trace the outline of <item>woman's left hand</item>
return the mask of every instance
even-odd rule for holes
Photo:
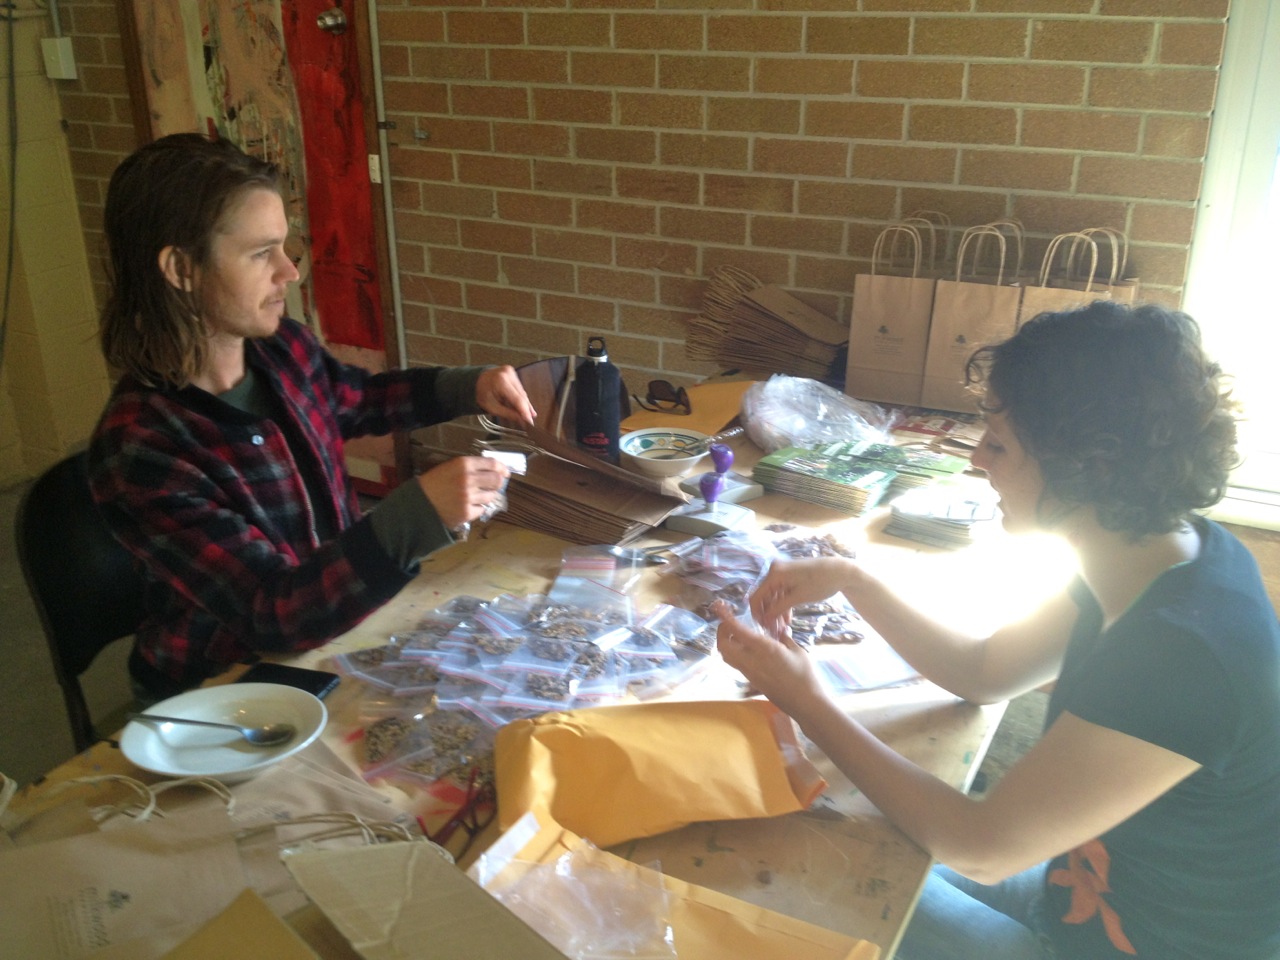
[[[537,415],[514,368],[510,364],[487,369],[481,373],[476,385],[476,401],[482,410],[492,415],[515,420],[530,425],[534,423]]]
[[[786,633],[775,638],[741,622],[724,601],[718,601],[711,610],[721,619],[717,632],[717,648],[727,664],[743,673],[752,687],[764,695],[778,707],[793,717],[825,696],[813,663],[813,658]]]

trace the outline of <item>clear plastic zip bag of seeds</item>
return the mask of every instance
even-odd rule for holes
[[[344,676],[354,676],[358,678],[363,672],[387,663],[399,661],[404,643],[403,639],[392,636],[386,644],[357,650],[340,652],[329,658],[329,662],[332,668]]]
[[[365,764],[361,773],[368,781],[385,780],[419,783],[434,781],[457,766],[473,762],[481,754],[491,751],[491,741],[480,737],[487,729],[468,713],[457,709],[439,709],[431,713],[398,717],[401,730],[387,730],[389,743],[379,741],[370,746],[369,737],[376,727],[367,728],[364,748]]]

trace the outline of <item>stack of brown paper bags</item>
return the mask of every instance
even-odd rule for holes
[[[794,297],[776,285],[750,285],[751,275],[721,272],[713,277],[705,298],[703,315],[690,324],[687,346],[691,357],[716,360],[730,365],[822,380],[828,379],[835,369],[840,348],[849,340],[848,328]]]
[[[547,533],[576,544],[624,544],[636,539],[663,521],[683,500],[617,482],[605,475],[549,456],[536,455],[529,458],[526,475],[513,475],[508,482],[507,495],[508,507],[500,519],[522,527]]]

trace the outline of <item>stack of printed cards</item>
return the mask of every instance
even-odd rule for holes
[[[815,448],[788,447],[777,451],[760,460],[754,468],[753,478],[767,489],[789,495],[799,499],[859,515],[876,506],[898,474],[896,470],[886,465],[877,465],[860,457],[859,453],[864,444],[853,442],[838,442]]]
[[[994,520],[998,512],[996,496],[989,486],[982,484],[955,485],[946,483],[938,483],[910,490],[892,501],[890,522],[885,526],[885,533],[941,547],[957,547],[969,544],[980,524]]]

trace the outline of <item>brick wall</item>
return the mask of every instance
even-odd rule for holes
[[[108,181],[116,166],[138,146],[133,117],[134,106],[125,72],[116,0],[62,0],[58,8],[63,32],[72,39],[79,78],[57,82],[91,274],[99,306],[106,295],[102,214]]]
[[[424,363],[517,362],[583,350],[587,336],[603,332],[627,379],[641,382],[657,370],[692,378],[712,370],[683,356],[684,320],[697,309],[705,276],[720,263],[736,265],[789,289],[829,315],[847,323],[852,276],[866,261],[882,225],[918,209],[941,210],[959,227],[1012,217],[1028,230],[1030,262],[1037,263],[1048,236],[1090,225],[1124,229],[1147,297],[1175,304],[1181,297],[1228,0],[491,0],[379,0],[378,23],[390,133],[397,247],[410,358]],[[64,97],[91,250],[104,179],[132,140],[110,0],[63,0],[85,77]]]

